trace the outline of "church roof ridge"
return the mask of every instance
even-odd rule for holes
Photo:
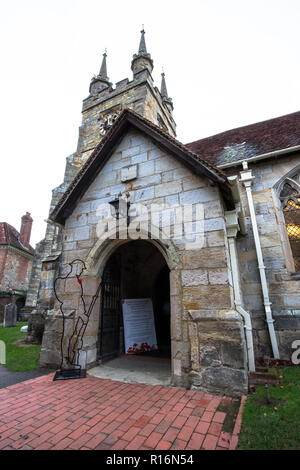
[[[300,144],[300,111],[292,113],[232,129],[210,136],[185,144],[187,148],[196,153],[201,155],[205,160],[215,165],[221,165],[227,163],[235,163],[245,159],[260,155],[294,147]]]

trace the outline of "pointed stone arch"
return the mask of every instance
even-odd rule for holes
[[[183,314],[183,310],[180,294],[178,290],[180,282],[181,258],[180,253],[172,240],[167,238],[161,230],[159,232],[159,238],[155,239],[148,238],[148,233],[141,228],[139,240],[148,242],[156,247],[163,257],[170,272],[170,311],[171,345],[171,365],[172,385],[187,386],[188,382],[187,374],[183,372],[182,365],[184,361],[180,356],[186,356],[186,362],[189,353],[182,351],[180,338],[183,334],[181,330],[182,326],[181,318]],[[86,269],[84,276],[87,280],[100,282],[106,265],[113,253],[117,251],[120,246],[136,240],[126,237],[126,233],[119,233],[119,239],[109,238],[114,235],[115,231],[110,232],[106,232],[104,236],[98,239],[89,253],[85,261]],[[93,354],[95,357],[96,351],[96,346],[94,346]],[[100,302],[97,308],[99,312],[100,307]],[[149,229],[151,234],[151,223]]]
[[[111,232],[107,232],[97,240],[87,257],[85,262],[86,266],[85,276],[101,276],[106,262],[114,251],[120,246],[133,240],[127,236],[127,229],[123,232],[119,232],[119,238],[114,238],[115,232],[114,228]],[[172,271],[179,268],[180,261],[180,256],[172,240],[165,237],[163,231],[160,230],[158,239],[148,237],[148,232],[141,228],[139,233],[140,235],[139,239],[146,240],[156,246],[163,256],[171,272]],[[153,228],[157,231],[157,226]]]

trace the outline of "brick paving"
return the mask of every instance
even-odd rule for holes
[[[223,431],[223,424],[227,413],[216,411],[223,398],[201,392],[155,385],[131,384],[88,376],[84,379],[53,382],[53,374],[45,376],[17,384],[0,390],[0,449],[14,449],[57,450],[61,449],[132,450],[195,450],[236,449],[241,425],[241,410],[246,397],[242,398],[240,409],[232,435]],[[226,398],[228,404],[233,399]]]

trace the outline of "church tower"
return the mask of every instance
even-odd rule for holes
[[[142,29],[138,50],[133,56],[131,66],[133,76],[131,81],[127,78],[117,82],[114,88],[108,76],[107,57],[106,51],[104,52],[99,73],[92,78],[89,88],[89,95],[83,100],[82,115],[82,123],[79,129],[79,137],[76,151],[66,159],[66,165],[63,183],[52,191],[52,198],[49,213],[50,214],[81,167],[94,150],[122,110],[129,108],[160,127],[172,136],[176,137],[176,125],[172,115],[173,109],[172,100],[168,96],[164,72],[162,75],[161,90],[156,87],[152,76],[153,66],[153,60],[147,50],[144,29]],[[62,230],[48,220],[45,238],[37,245],[35,261],[33,266],[32,275],[27,295],[25,311],[29,314],[34,308],[51,309],[54,301],[53,284],[58,260],[60,255]]]
[[[103,56],[103,60],[99,75],[92,79],[89,90],[90,94],[83,102],[82,117],[82,124],[80,128],[77,154],[80,153],[83,161],[90,155],[118,114],[125,108],[129,108],[140,114],[147,119],[164,128],[164,130],[173,136],[176,136],[176,125],[172,116],[173,106],[170,107],[167,96],[162,94],[154,84],[152,76],[153,62],[151,56],[147,51],[145,39],[145,31],[142,29],[138,53],[133,55],[131,66],[134,78],[130,81],[126,78],[116,83],[115,88],[113,88],[107,75],[106,56],[106,52]]]

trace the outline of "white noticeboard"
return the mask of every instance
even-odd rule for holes
[[[154,318],[152,302],[151,298],[143,298],[141,299],[127,299],[123,300],[122,304],[124,327],[125,351],[126,354],[136,354],[147,351],[156,350],[157,348],[157,343]]]

